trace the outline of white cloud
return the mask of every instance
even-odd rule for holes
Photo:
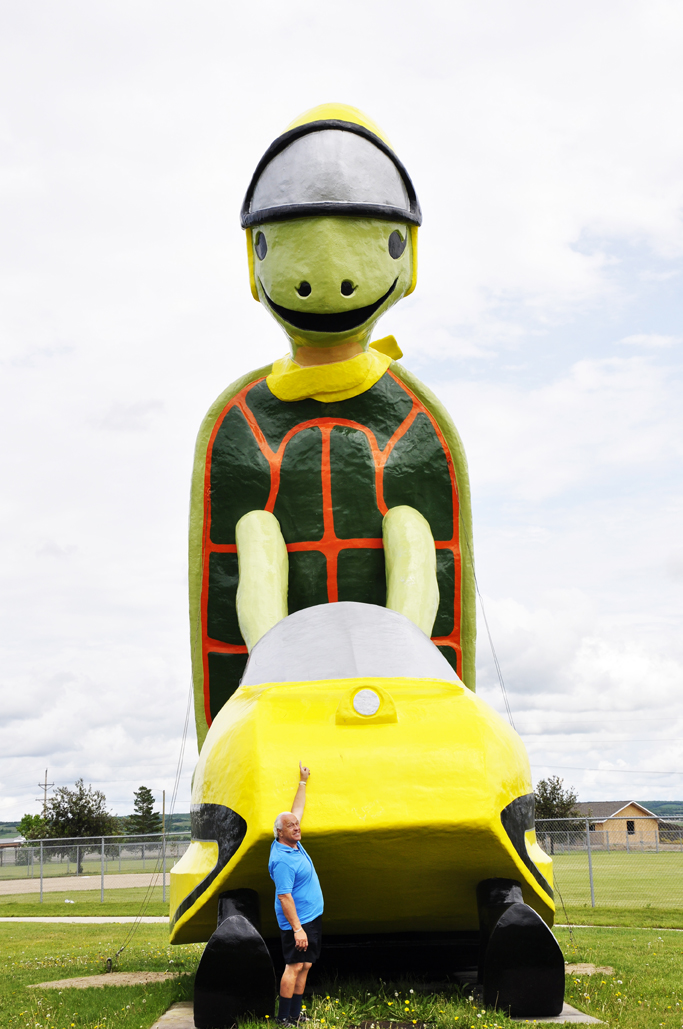
[[[488,492],[505,484],[507,499],[546,500],[572,490],[583,490],[625,473],[648,475],[679,459],[683,450],[683,424],[678,383],[680,372],[638,357],[578,361],[558,378],[530,388],[526,383],[514,385],[483,379],[431,384],[449,408],[464,439],[476,488]]]
[[[627,345],[640,346],[646,348],[668,348],[680,342],[680,337],[668,335],[654,334],[635,334],[625,337],[617,342],[621,345]]]

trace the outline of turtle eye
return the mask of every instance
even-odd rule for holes
[[[265,236],[261,231],[258,230],[255,241],[255,251],[258,257],[261,261],[265,258],[267,251],[267,244]]]
[[[395,260],[401,257],[405,249],[407,238],[402,237],[398,230],[393,230],[389,237],[388,244],[389,255]]]

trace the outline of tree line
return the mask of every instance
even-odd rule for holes
[[[131,835],[149,835],[162,833],[162,819],[160,814],[154,811],[154,798],[151,790],[144,785],[134,792],[134,813],[121,818],[108,811],[105,793],[85,784],[82,778],[76,781],[74,789],[59,787],[47,803],[44,814],[40,815],[25,814],[18,825],[18,831],[25,840]]]
[[[154,811],[154,798],[151,790],[144,785],[134,792],[134,814],[120,818],[107,810],[105,793],[90,786],[86,787],[82,778],[75,783],[75,788],[59,787],[47,804],[44,815],[25,814],[18,826],[18,831],[26,840],[130,835],[151,835],[162,833],[162,819],[160,813]],[[564,819],[577,817],[577,794],[572,788],[564,789],[562,777],[552,776],[537,783],[535,794],[535,815],[537,819]]]

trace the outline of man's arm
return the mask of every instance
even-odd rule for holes
[[[278,894],[283,913],[294,931],[294,935],[295,945],[297,950],[306,950],[308,946],[308,940],[306,932],[302,927],[296,909],[292,894]]]
[[[292,813],[302,822],[306,799],[306,783],[311,773],[309,768],[302,765],[300,760],[300,779],[292,806]]]

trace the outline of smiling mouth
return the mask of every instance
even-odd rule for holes
[[[288,309],[275,303],[268,295],[264,288],[264,294],[271,309],[285,321],[296,328],[304,330],[329,333],[337,333],[351,330],[361,325],[376,312],[395,290],[398,279],[395,279],[388,291],[372,304],[342,312],[326,313],[305,312]]]

